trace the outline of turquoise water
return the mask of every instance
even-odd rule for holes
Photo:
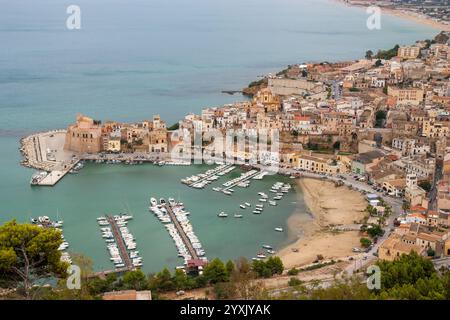
[[[198,112],[204,107],[232,102],[242,98],[221,94],[221,90],[239,89],[262,74],[276,71],[288,64],[324,60],[332,61],[362,57],[367,49],[386,48],[431,37],[438,31],[389,16],[382,16],[382,30],[370,32],[366,27],[366,15],[363,9],[347,7],[327,0],[237,0],[219,1],[197,0],[70,0],[18,0],[0,2],[0,222],[15,218],[24,222],[31,216],[60,213],[66,223],[65,232],[73,250],[82,252],[94,258],[97,270],[109,267],[106,250],[98,232],[95,217],[107,211],[131,210],[137,218],[129,224],[143,254],[145,271],[155,271],[166,265],[173,266],[178,264],[173,243],[159,222],[147,212],[147,200],[151,194],[180,197],[192,213],[192,222],[210,257],[232,258],[241,255],[252,257],[262,241],[278,246],[289,241],[288,235],[271,232],[274,225],[283,225],[294,207],[294,198],[260,217],[252,216],[242,220],[230,219],[223,221],[214,216],[219,211],[238,207],[239,202],[270,186],[272,178],[262,181],[230,198],[208,191],[192,190],[178,183],[180,178],[205,169],[197,167],[109,166],[88,165],[79,175],[69,176],[54,188],[30,188],[29,179],[33,171],[20,167],[19,140],[23,135],[36,131],[66,127],[80,111],[96,118],[129,121],[145,119],[158,112],[170,125],[189,112]],[[78,4],[82,11],[82,31],[65,30],[66,9],[69,4]]]

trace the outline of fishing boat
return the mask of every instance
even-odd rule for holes
[[[242,209],[246,209],[246,206],[241,204],[240,207]]]
[[[237,218],[241,218],[244,216],[240,214],[235,214],[234,217]]]
[[[283,232],[283,228],[279,227],[276,227],[274,230],[278,232]]]
[[[219,217],[223,218],[228,217],[228,214],[227,214],[223,212],[222,212],[218,214],[218,218]]]

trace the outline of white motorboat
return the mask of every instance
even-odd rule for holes
[[[248,207],[252,206],[251,205],[251,204],[247,202],[244,204]]]
[[[246,209],[247,207],[246,206],[241,204],[240,207],[242,209]]]
[[[263,245],[261,246],[265,249],[269,249],[269,250],[273,249],[272,246],[268,245]]]
[[[253,213],[256,214],[261,214],[261,211],[259,210],[254,210]]]
[[[223,212],[222,212],[218,214],[218,218],[219,217],[223,218],[228,217],[228,214],[227,214]]]
[[[159,200],[161,205],[165,205],[166,203],[165,199],[164,198],[160,198],[160,200]]]
[[[279,227],[276,227],[274,230],[278,232],[283,232],[283,228]]]
[[[151,207],[156,207],[158,203],[157,202],[157,201],[153,196],[150,200]]]
[[[235,214],[234,217],[237,218],[243,218],[243,215],[239,214]]]
[[[269,204],[273,206],[276,206],[277,205],[276,201],[269,201]]]
[[[260,198],[259,201],[262,202],[267,202],[267,199],[263,198]]]

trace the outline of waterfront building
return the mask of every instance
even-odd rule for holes
[[[73,151],[79,153],[97,153],[101,151],[103,146],[102,139],[102,131],[101,122],[82,115],[78,115],[76,119],[76,124],[68,126],[65,140],[64,149],[66,150]]]

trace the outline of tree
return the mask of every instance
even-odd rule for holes
[[[179,124],[178,122],[174,124],[168,128],[166,129],[169,131],[174,131],[179,129]]]
[[[271,275],[280,274],[282,274],[284,267],[282,262],[280,258],[278,257],[269,257],[267,261],[266,260],[266,265],[271,271]]]
[[[220,282],[224,282],[228,281],[228,275],[227,270],[225,266],[221,260],[217,258],[216,258],[211,261],[211,262],[207,264],[204,270],[204,275],[209,282],[214,284]]]
[[[29,224],[18,224],[14,219],[0,227],[0,272],[5,283],[14,287],[21,286],[27,299],[31,298],[30,295],[30,289],[39,280],[49,277],[65,277],[68,264],[60,261],[61,253],[58,248],[62,242],[61,231],[51,228],[44,228]]]
[[[403,202],[402,206],[402,210],[405,212],[409,210],[410,208],[410,203],[408,202]]]
[[[390,60],[392,58],[396,56],[399,48],[399,45],[395,45],[392,49],[386,50],[379,50],[375,57],[378,59]]]
[[[383,229],[379,226],[381,225],[371,224],[366,230],[370,237],[374,238],[375,237],[383,235],[384,233]]]
[[[367,50],[365,54],[365,58],[369,60],[371,60],[373,56],[373,51],[371,50]]]
[[[364,237],[360,239],[361,246],[364,248],[368,248],[372,243],[372,241],[370,239],[366,238],[365,239]]]
[[[225,267],[226,267],[226,268],[228,275],[231,275],[235,269],[235,266],[232,260],[228,260]]]
[[[422,181],[418,183],[419,186],[427,192],[429,192],[431,190],[432,186],[431,182],[427,180],[426,181]]]
[[[127,289],[140,290],[144,290],[148,289],[148,282],[146,277],[144,273],[140,270],[135,270],[137,271],[129,271],[125,273],[122,280],[123,286]]]
[[[235,297],[236,293],[236,289],[233,283],[226,283],[222,282],[220,283],[216,283],[214,286],[214,291],[216,295],[217,299],[231,299]]]
[[[292,287],[294,286],[298,286],[302,284],[303,282],[299,279],[293,277],[292,279],[291,277],[288,283],[288,285]]]
[[[87,286],[90,293],[90,294],[94,295],[98,295],[105,292],[112,291],[114,288],[114,284],[117,280],[117,275],[114,273],[112,273],[107,275],[105,279],[104,279],[97,277],[93,278],[89,280]]]
[[[375,63],[375,67],[379,67],[383,65],[381,60],[379,59],[377,59]]]
[[[254,262],[253,260],[252,268],[256,274],[260,277],[267,278],[271,276],[272,276],[272,272],[270,268],[268,267],[264,261],[255,260]]]
[[[340,141],[336,141],[333,145],[333,149],[335,150],[339,150],[340,148]]]
[[[177,291],[178,290],[186,289],[188,285],[188,278],[186,274],[183,270],[177,269],[176,268],[175,273],[173,280],[174,283]]]
[[[157,274],[150,277],[149,282],[149,286],[151,290],[162,291],[169,291],[174,289],[175,287],[170,271],[166,268],[165,267],[162,271]]]
[[[294,267],[295,268],[290,269],[287,273],[289,275],[297,275],[299,272],[299,270]]]
[[[386,112],[383,110],[378,110],[376,113],[376,120],[375,127],[380,128],[384,127],[383,126],[383,124],[386,118]]]

